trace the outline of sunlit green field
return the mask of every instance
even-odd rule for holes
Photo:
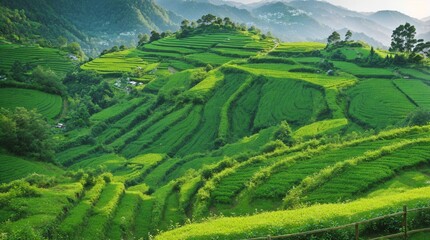
[[[23,107],[29,109],[34,109],[41,114],[47,118],[52,119],[56,117],[61,113],[62,109],[62,99],[60,96],[42,92],[37,90],[26,89],[12,88],[0,88],[0,107],[9,109],[13,109],[16,107]]]
[[[0,63],[0,69],[8,72],[15,61],[19,61],[23,64],[29,63],[36,65],[40,65],[46,68],[49,68],[59,74],[64,75],[73,69],[75,65],[72,61],[68,58],[66,53],[56,49],[48,48],[44,48],[36,46],[28,46],[13,44],[0,44],[0,51],[2,59]]]

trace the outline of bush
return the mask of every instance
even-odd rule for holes
[[[25,178],[25,180],[31,185],[36,186],[40,188],[48,188],[54,186],[58,183],[56,178],[54,177],[50,177],[45,175],[34,173]]]
[[[410,113],[404,121],[405,122],[401,125],[408,126],[422,126],[426,125],[430,123],[430,111],[429,111],[422,109],[418,109],[415,111]]]
[[[32,157],[42,160],[52,160],[54,154],[55,144],[51,130],[51,126],[44,120],[42,116],[34,110],[28,110],[24,108],[19,107],[12,111],[4,109],[0,109],[0,140],[1,146],[16,154]]]
[[[262,147],[261,148],[261,152],[266,153],[272,152],[276,150],[277,149],[285,147],[284,143],[283,142],[279,140],[275,140],[268,143]]]
[[[293,72],[308,73],[318,73],[321,71],[319,70],[314,68],[302,67],[303,68],[298,68],[290,69],[289,72]]]

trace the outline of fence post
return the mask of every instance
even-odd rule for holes
[[[271,240],[272,238],[269,234],[267,237],[268,240]]]
[[[356,223],[355,226],[355,240],[359,240],[359,223]]]
[[[403,207],[403,219],[404,235],[404,239],[406,240],[408,236],[407,231],[408,231],[407,228],[407,207],[405,204]]]

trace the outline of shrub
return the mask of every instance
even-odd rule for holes
[[[430,111],[429,111],[422,109],[418,109],[415,111],[410,113],[404,121],[403,124],[405,126],[422,126],[426,125],[430,123]]]
[[[34,173],[25,178],[25,180],[31,185],[36,186],[40,188],[48,188],[54,186],[58,183],[57,179],[54,177],[50,177],[45,175]]]
[[[276,140],[268,143],[262,147],[261,148],[261,152],[266,153],[272,152],[276,150],[277,149],[285,147],[284,143],[280,140]]]

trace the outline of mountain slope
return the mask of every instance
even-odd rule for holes
[[[376,40],[388,46],[389,44],[392,30],[388,28],[384,27],[373,21],[368,19],[360,13],[356,12],[340,7],[331,4],[323,1],[293,1],[286,4],[295,8],[303,11],[310,15],[321,24],[323,24],[335,30],[346,28],[356,32],[363,33]]]
[[[226,5],[218,1],[214,3],[213,1],[197,1],[175,0],[157,0],[157,3],[161,6],[182,16],[185,18],[192,20],[196,20],[202,16],[210,13],[211,14],[224,18],[225,17],[229,17],[234,21],[242,23],[255,24],[256,19],[246,10],[237,8],[233,6]]]
[[[95,48],[99,50],[107,48],[113,45],[131,45],[137,42],[137,33],[148,33],[152,30],[163,31],[176,29],[176,23],[180,22],[180,18],[172,13],[166,11],[157,5],[151,0],[110,0],[106,1],[98,0],[81,0],[77,1],[53,0],[42,0],[38,1],[22,0],[5,0],[0,3],[1,5],[10,9],[24,10],[29,19],[40,24],[39,30],[40,34],[51,41],[55,41],[57,37],[63,36],[69,39],[69,41],[77,41],[84,45],[88,52],[90,48]]]
[[[299,10],[280,2],[267,4],[255,9],[252,11],[253,15],[263,22],[266,28],[270,31],[276,33],[277,36],[283,39],[287,39],[289,41],[307,41],[321,39],[330,34],[332,30],[328,27],[319,23],[305,12]]]
[[[411,17],[400,12],[396,11],[384,10],[386,11],[379,11],[368,16],[368,18],[381,25],[389,29],[394,29],[399,26],[399,25],[404,24],[407,22],[413,25],[419,29],[423,28],[422,27],[422,22],[419,20]]]

